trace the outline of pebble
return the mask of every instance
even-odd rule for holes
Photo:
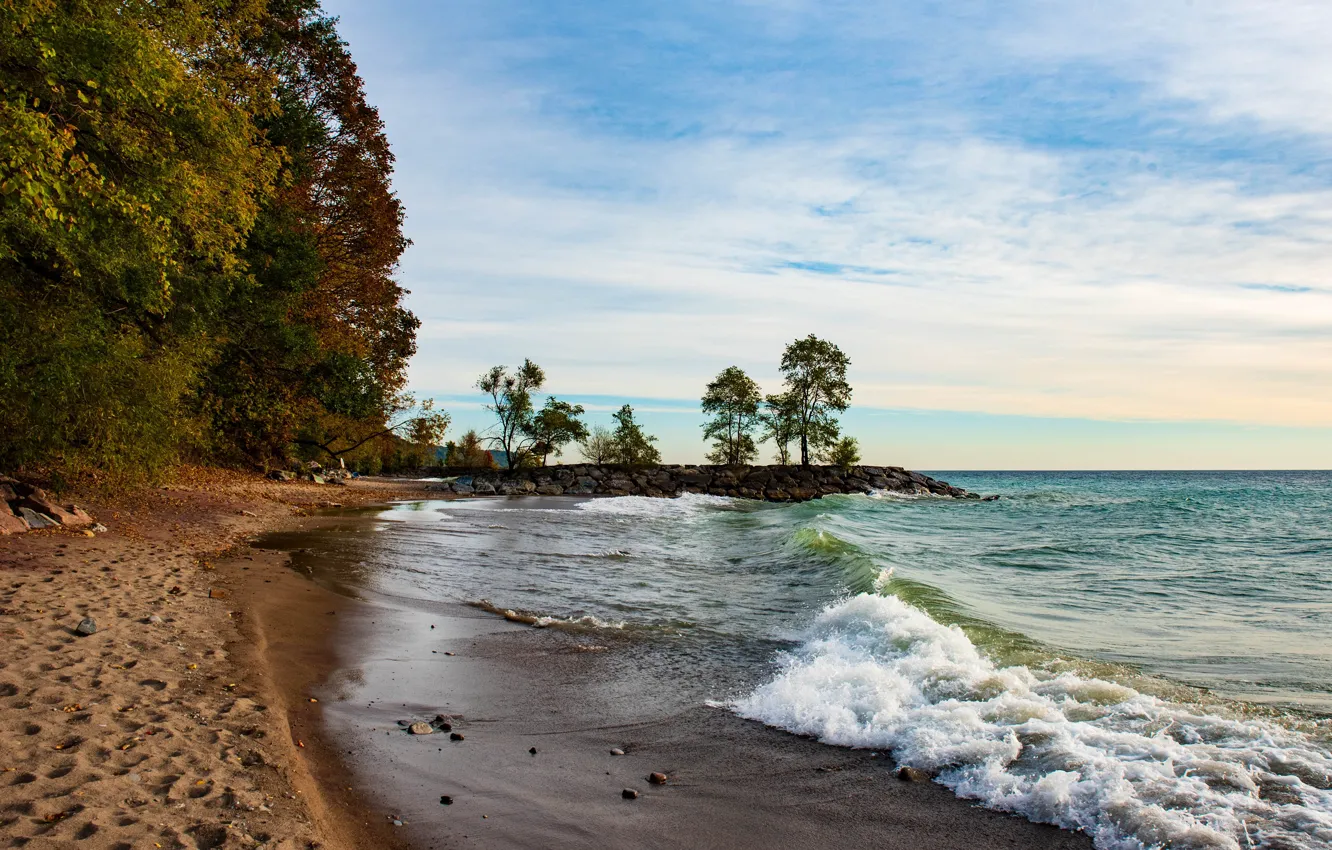
[[[625,755],[624,750],[618,748],[614,748],[609,751],[612,756],[621,756]]]
[[[411,724],[408,728],[409,733],[415,735],[427,735],[432,733],[434,729],[430,724],[423,722],[417,722]]]
[[[450,735],[450,740],[455,741],[463,741],[464,739],[463,734],[456,732],[452,732]]]
[[[164,622],[161,616],[154,614],[149,616],[147,622],[150,624],[156,625],[160,624]]]
[[[667,775],[661,772],[652,772],[647,778],[650,783],[658,785],[664,785],[667,781]]]
[[[84,618],[77,626],[75,630],[78,635],[85,636],[89,636],[93,634],[97,631],[97,626],[95,622],[92,618]]]
[[[622,797],[625,799],[637,799],[639,796],[639,792],[634,789],[629,789],[627,788],[622,791]]]
[[[440,798],[440,805],[451,805],[453,802],[453,798],[448,795],[442,795]]]
[[[914,767],[902,766],[897,773],[898,778],[903,781],[916,782],[929,782],[931,779],[930,775],[925,771]]]
[[[538,751],[536,747],[531,747],[528,752],[532,755],[537,755]]]

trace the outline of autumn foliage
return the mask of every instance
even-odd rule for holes
[[[369,104],[346,46],[314,0],[0,0],[0,467],[115,480],[149,475],[187,456],[262,466],[283,461],[292,452],[339,457],[381,438],[437,440],[446,420],[403,395],[405,364],[414,351],[417,319],[404,308],[394,270],[407,243],[402,232],[403,210],[391,187],[393,159],[378,112]]]

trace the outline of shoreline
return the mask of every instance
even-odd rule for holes
[[[341,748],[350,769],[378,809],[396,815],[406,840],[419,847],[637,846],[648,847],[825,847],[830,834],[843,846],[972,850],[975,846],[1087,850],[1089,837],[976,806],[914,773],[900,779],[897,765],[883,754],[835,747],[741,718],[731,711],[680,698],[671,682],[634,676],[643,647],[632,638],[597,629],[535,628],[464,603],[388,596],[360,586],[357,601],[338,613],[337,652],[348,664],[317,691],[329,733]],[[330,516],[327,529],[262,543],[295,550],[298,570],[310,567],[316,581],[341,582],[335,569],[319,575],[322,553],[345,552],[362,519]],[[403,724],[445,717],[464,740],[406,734]],[[666,774],[665,785],[647,781],[653,771]],[[639,794],[633,801],[621,797],[626,788]],[[358,562],[365,549],[347,557]]]
[[[287,553],[251,547],[257,534],[306,534],[346,517],[308,517],[308,508],[440,497],[411,482],[364,481],[346,488],[282,483],[209,472],[198,481],[91,507],[111,531],[94,539],[52,531],[12,537],[0,543],[7,587],[0,629],[25,659],[0,666],[0,767],[25,781],[0,784],[0,823],[13,835],[39,842],[98,839],[79,846],[268,847],[604,846],[606,840],[639,846],[823,846],[830,831],[850,845],[971,850],[973,846],[1088,848],[1087,837],[977,807],[933,783],[899,780],[891,760],[813,742],[706,706],[670,706],[669,694],[628,693],[615,672],[633,654],[560,629],[534,629],[459,604],[348,598],[293,570]],[[396,721],[427,719],[450,714],[466,741],[404,735]],[[89,613],[100,623],[96,635],[51,642]],[[72,601],[55,617],[35,606],[34,586],[44,595]],[[128,721],[122,708],[145,705],[144,688],[154,695],[151,715]],[[667,785],[653,786],[644,777],[657,769],[668,774]],[[117,583],[97,596],[90,589],[112,574]],[[625,787],[640,791],[638,800],[621,799]]]

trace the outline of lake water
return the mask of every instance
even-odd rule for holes
[[[394,506],[303,563],[328,580],[397,597],[468,602],[540,626],[586,632],[589,643],[631,648],[638,675],[668,682],[681,703],[706,704],[838,746],[870,747],[932,773],[961,797],[1090,834],[1100,848],[1326,848],[1332,843],[1332,484],[1332,473],[932,473],[955,485],[1004,498],[990,503],[886,496],[834,496],[794,506],[713,497],[430,501]]]

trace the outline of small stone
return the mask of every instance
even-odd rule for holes
[[[421,722],[417,722],[411,724],[408,728],[409,733],[415,735],[427,735],[433,733],[434,729],[429,723]]]
[[[453,802],[453,798],[449,795],[442,795],[440,798],[440,805],[451,805]]]
[[[222,599],[226,598],[226,592],[219,588],[209,588],[208,597],[214,599]]]
[[[161,624],[164,622],[161,616],[156,614],[152,614],[147,619],[147,623],[155,625]]]
[[[666,784],[667,780],[667,775],[661,772],[652,772],[647,778],[651,784],[662,785]]]
[[[621,756],[625,755],[625,751],[618,748],[614,748],[609,751],[612,756]]]
[[[106,533],[109,529],[105,526],[99,523],[92,526],[90,530],[96,533]]]
[[[403,821],[395,819],[392,822],[395,827],[400,827],[404,825]]]
[[[931,781],[930,775],[925,771],[914,767],[904,766],[899,769],[897,775],[899,780],[911,782],[927,782]]]
[[[452,732],[450,735],[450,740],[455,741],[463,741],[464,739],[463,734],[456,732]]]
[[[404,720],[400,720],[396,722],[400,727],[405,728],[409,727],[411,725],[411,721]]]
[[[531,747],[528,752],[532,755],[537,755],[538,751],[536,747]]]
[[[89,636],[93,634],[97,631],[97,626],[95,622],[92,618],[84,618],[77,626],[75,630],[78,635],[85,636]]]
[[[631,800],[639,798],[639,792],[634,789],[629,789],[627,788],[622,790],[622,798]]]

